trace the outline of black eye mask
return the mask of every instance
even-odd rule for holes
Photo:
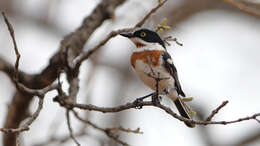
[[[137,37],[142,39],[143,40],[147,42],[155,43],[159,43],[161,45],[165,48],[165,44],[164,42],[156,32],[146,29],[140,29],[138,30],[133,33],[133,37]]]

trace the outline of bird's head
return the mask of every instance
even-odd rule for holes
[[[165,44],[164,42],[157,33],[153,31],[148,29],[142,28],[143,29],[139,29],[132,33],[123,33],[119,34],[121,35],[128,38],[135,44],[137,48],[141,48],[146,46],[150,46],[149,45],[158,43],[160,45],[164,48],[165,48]]]

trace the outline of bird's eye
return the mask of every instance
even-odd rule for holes
[[[141,32],[140,35],[142,37],[146,37],[146,33],[145,32]]]

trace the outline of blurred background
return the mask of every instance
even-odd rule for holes
[[[144,27],[152,29],[164,18],[168,19],[167,23],[173,28],[162,35],[166,36],[171,35],[184,45],[180,46],[173,42],[168,48],[176,65],[182,87],[187,96],[191,96],[195,98],[190,104],[197,113],[196,119],[206,118],[210,113],[214,109],[226,99],[230,102],[214,118],[214,120],[232,120],[251,115],[260,111],[260,59],[259,55],[260,29],[260,21],[259,16],[250,15],[221,0],[169,0],[160,10],[147,21]],[[254,120],[228,125],[220,125],[198,126],[192,129],[188,128],[181,122],[173,118],[162,110],[152,107],[145,107],[141,110],[133,109],[118,113],[106,114],[95,112],[81,112],[81,114],[100,126],[105,128],[119,126],[134,129],[140,127],[143,134],[120,133],[120,137],[129,144],[135,146],[155,146],[159,145],[168,146],[176,145],[183,146],[260,146],[260,124]],[[13,0],[0,0],[0,10],[5,11],[14,27],[17,42],[21,54],[20,69],[28,73],[36,73],[41,71],[47,64],[51,56],[57,51],[60,41],[68,34],[76,29],[81,23],[84,17],[88,16],[100,1],[100,0]],[[134,46],[128,39],[118,36],[109,41],[102,49],[95,54],[81,66],[80,81],[80,91],[77,102],[94,104],[99,106],[110,107],[133,101],[137,98],[153,92],[141,83],[132,70],[129,62],[130,54]],[[51,102],[56,93],[50,92],[46,98],[43,109],[39,117],[32,125],[30,131],[22,133],[21,144],[26,146],[47,145],[56,145],[68,146],[75,145],[71,139],[60,144],[60,139],[69,136],[66,123],[65,110],[56,103]],[[116,10],[114,20],[105,21],[101,27],[97,29],[85,46],[85,51],[93,47],[110,32],[116,29],[134,26],[149,10],[157,5],[157,0],[129,0]],[[72,124],[75,133],[81,135],[77,138],[82,145],[100,146],[98,145],[111,146],[118,145],[114,141],[108,138],[104,134],[73,119]],[[15,90],[13,85],[6,75],[0,72],[0,128],[4,125],[7,109]],[[0,22],[0,55],[11,63],[15,62],[15,55],[11,39],[6,26],[1,17]],[[260,7],[260,1],[246,1],[245,3],[256,9]],[[163,103],[176,110],[172,103],[167,98],[163,98]],[[31,113],[37,108],[37,99],[31,105]],[[57,138],[56,142],[49,142],[50,138]],[[0,141],[2,141],[2,133],[0,133]],[[66,82],[63,88],[67,88]]]

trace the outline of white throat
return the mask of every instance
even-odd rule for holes
[[[152,50],[165,50],[165,48],[163,48],[160,44],[156,43],[152,43],[143,41],[142,39],[136,38],[131,38],[131,41],[136,45],[138,43],[140,43],[144,45],[145,46],[136,46],[136,48],[132,51],[135,52],[140,52]]]

